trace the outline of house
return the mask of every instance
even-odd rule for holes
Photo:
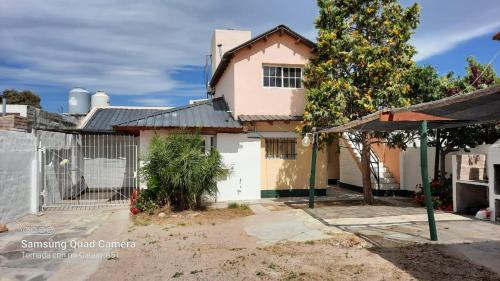
[[[250,31],[232,30],[215,30],[211,41],[212,77],[210,84],[209,99],[114,125],[113,130],[139,135],[141,151],[145,151],[154,133],[163,135],[180,128],[193,129],[199,128],[206,141],[206,149],[217,148],[230,172],[226,179],[219,181],[219,193],[218,200],[246,200],[282,196],[304,196],[308,194],[308,184],[312,147],[306,148],[300,145],[302,136],[294,131],[302,119],[305,103],[305,91],[302,84],[303,70],[313,51],[314,43],[282,24],[264,33],[252,38]],[[329,148],[318,152],[316,183],[316,195],[325,195],[328,178],[338,179],[338,153],[329,153]]]
[[[230,172],[226,179],[219,180],[219,201],[236,200],[249,200],[269,197],[300,196],[308,195],[310,165],[312,148],[300,146],[302,137],[296,130],[302,119],[305,105],[305,90],[302,83],[305,65],[313,54],[315,44],[284,25],[280,25],[253,38],[250,31],[234,30],[214,30],[211,42],[211,61],[212,77],[209,83],[208,100],[194,101],[188,105],[135,116],[127,120],[107,119],[101,122],[109,125],[106,129],[137,136],[141,154],[145,153],[154,134],[165,135],[180,129],[199,130],[205,139],[205,150],[217,148]],[[321,149],[318,154],[316,172],[316,195],[325,195],[328,183],[335,183],[348,188],[361,190],[360,145],[350,136],[344,134],[344,138]],[[404,178],[402,164],[406,158],[400,156],[403,152],[380,145],[373,147],[372,157],[373,187],[377,194],[397,193],[408,194],[415,189],[414,185],[401,193],[400,182]],[[410,183],[419,177],[407,177]]]

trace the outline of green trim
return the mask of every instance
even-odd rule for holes
[[[406,190],[372,190],[372,192],[374,196],[383,197],[393,196],[404,197],[412,197],[416,194],[412,191]],[[338,181],[338,185],[339,187],[362,193],[364,189],[360,186],[358,186]]]
[[[309,189],[291,189],[281,190],[275,189],[277,190],[261,190],[261,198],[271,198],[290,197],[307,197],[309,194]],[[326,189],[317,189],[316,187],[315,192],[315,196],[326,196]]]

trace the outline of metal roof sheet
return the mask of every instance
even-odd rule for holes
[[[149,127],[154,128],[168,127],[191,128],[197,127],[208,128],[220,128],[243,129],[242,125],[236,120],[232,116],[226,103],[223,98],[215,98],[206,101],[200,102],[190,105],[169,109],[154,113],[149,115],[119,123],[114,125],[115,128],[132,127],[140,127],[145,128]]]
[[[95,112],[82,128],[81,130],[85,131],[96,132],[112,132],[113,130],[112,125],[134,119],[160,112],[166,109],[154,109],[132,108],[98,108]]]
[[[239,115],[238,117],[240,121],[248,122],[255,121],[298,121],[302,120],[302,116],[282,115]]]
[[[432,120],[428,121],[428,129],[435,129],[461,127],[473,124],[479,124],[496,122],[500,121],[500,85],[496,85],[485,89],[482,89],[466,94],[457,95],[439,100],[425,103],[418,104],[404,108],[384,109],[339,126],[324,129],[320,132],[331,133],[335,133],[347,131],[375,131],[418,130],[420,125],[419,121],[385,121],[380,119],[383,114],[392,115],[408,112],[426,114],[443,118],[442,120]]]

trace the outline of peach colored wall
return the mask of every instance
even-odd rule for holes
[[[246,48],[236,53],[235,57],[231,60],[230,65],[234,65],[234,91],[225,85],[231,84],[225,79],[231,79],[231,75],[223,75],[216,86],[216,96],[224,95],[226,99],[234,101],[234,107],[230,107],[235,117],[242,114],[247,114],[302,115],[305,104],[304,89],[276,88],[263,88],[263,65],[278,65],[303,67],[308,61],[311,55],[311,49],[307,46],[301,43],[297,43],[295,39],[285,33],[281,36],[277,33],[268,37],[267,41],[261,40],[256,43],[250,48]],[[234,98],[229,96],[234,95]]]
[[[212,74],[214,73],[221,59],[221,52],[223,56],[223,54],[233,48],[251,39],[251,32],[249,31],[229,29],[216,29],[213,34],[211,40]],[[221,50],[219,50],[218,44],[221,44]]]
[[[391,148],[385,144],[381,144],[377,143],[371,145],[372,149],[375,153],[388,169],[392,174],[398,183],[400,183],[400,154],[401,150],[398,148]]]
[[[297,140],[296,149],[297,155],[295,160],[279,159],[267,159],[265,156],[265,139],[261,137],[261,190],[287,189],[306,189],[309,185],[309,180],[311,160],[312,146],[306,148],[301,145],[301,137],[298,135]],[[327,155],[327,150],[323,149],[318,152],[316,168],[316,188],[326,188],[328,179],[327,174],[327,168],[328,164]],[[252,129],[262,132],[290,132],[294,130],[299,123],[295,122],[286,123],[284,122],[273,122],[272,124],[265,122],[257,122]]]
[[[234,64],[230,63],[224,72],[221,78],[217,84],[217,88],[216,92],[215,97],[219,97],[223,96],[231,111],[233,111],[233,115],[234,117],[235,99],[235,79]]]
[[[340,177],[340,162],[339,155],[340,157],[339,140],[335,139],[332,143],[327,146],[327,153],[328,161],[327,159],[328,165],[328,179],[339,179]]]

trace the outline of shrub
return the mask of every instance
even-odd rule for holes
[[[164,137],[154,136],[150,144],[146,163],[141,169],[141,177],[147,184],[148,188],[141,191],[137,200],[136,207],[144,211],[150,211],[168,204],[174,209],[179,210],[201,208],[204,195],[214,197],[217,193],[217,179],[225,175],[224,169],[221,157],[217,150],[213,149],[208,153],[204,153],[201,149],[204,140],[198,133],[192,134],[181,131]]]

